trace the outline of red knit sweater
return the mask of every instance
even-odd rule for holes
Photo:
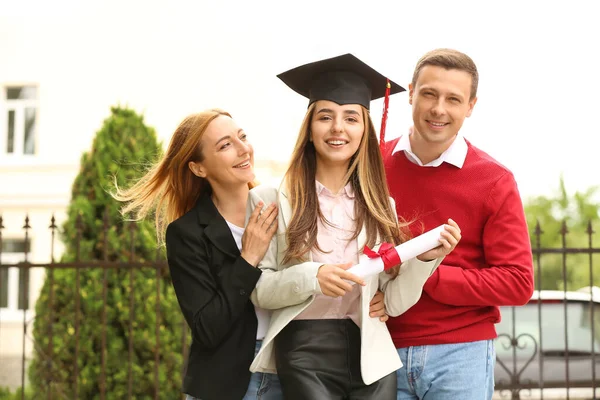
[[[533,289],[533,272],[531,247],[521,199],[512,173],[487,154],[468,143],[468,152],[462,169],[444,162],[438,167],[422,167],[409,161],[403,151],[390,155],[399,139],[387,143],[384,152],[388,185],[395,202],[398,215],[406,220],[416,220],[411,226],[413,236],[447,222],[448,218],[455,220],[461,229],[462,239],[425,284],[420,301],[401,316],[389,319],[387,325],[397,348],[410,346],[467,342],[496,338],[495,324],[500,320],[498,305],[523,305],[530,299]]]

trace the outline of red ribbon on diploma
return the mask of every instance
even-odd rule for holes
[[[370,259],[381,257],[384,265],[384,270],[387,270],[393,267],[398,265],[402,262],[400,257],[395,248],[392,244],[385,242],[379,247],[378,251],[374,251],[367,246],[364,247],[363,251]]]

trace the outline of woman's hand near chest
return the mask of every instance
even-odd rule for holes
[[[264,256],[269,246],[271,239],[277,230],[277,222],[276,218],[278,213],[277,206],[272,203],[262,211],[264,203],[260,201],[257,205],[250,216],[242,238],[242,245],[241,256],[250,264],[256,267]]]

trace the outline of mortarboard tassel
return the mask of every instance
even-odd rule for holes
[[[389,100],[391,85],[388,78],[387,81],[385,95],[384,100],[383,113],[381,122],[380,137],[380,151],[383,152],[385,143],[385,133],[387,121],[388,108],[389,104]]]

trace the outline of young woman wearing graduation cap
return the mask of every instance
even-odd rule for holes
[[[280,74],[279,78],[295,91],[309,99],[309,104],[286,175],[279,189],[260,186],[250,191],[248,209],[252,211],[257,204],[278,202],[278,231],[259,266],[263,272],[251,297],[256,306],[274,310],[263,344],[251,367],[251,371],[278,372],[285,399],[396,399],[396,371],[402,365],[384,322],[368,316],[369,302],[380,287],[385,293],[385,303],[388,314],[397,316],[416,303],[425,282],[441,261],[456,245],[460,237],[458,226],[451,222],[442,234],[439,247],[395,268],[393,273],[362,279],[346,271],[351,265],[356,264],[363,247],[375,248],[382,242],[398,244],[407,239],[401,232],[386,185],[384,169],[375,130],[369,114],[370,101],[386,94],[387,79],[354,56],[348,54],[304,65]],[[391,94],[405,90],[393,82],[389,82]],[[256,217],[247,213],[249,223]]]

